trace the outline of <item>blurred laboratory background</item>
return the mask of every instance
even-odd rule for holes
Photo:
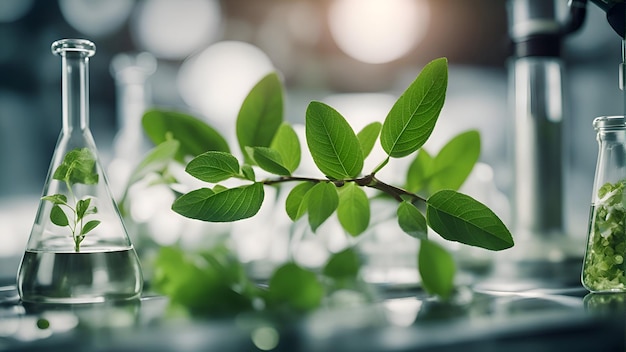
[[[481,160],[464,190],[491,206],[504,219],[510,222],[514,175],[512,157],[513,114],[509,96],[508,70],[512,51],[505,0],[57,0],[0,0],[0,257],[20,256],[27,240],[54,147],[61,128],[61,74],[59,58],[50,53],[50,44],[57,39],[76,37],[94,41],[98,50],[90,62],[90,123],[101,157],[109,165],[126,146],[116,146],[130,111],[152,106],[180,109],[201,117],[232,140],[238,108],[249,90],[263,75],[276,70],[284,80],[286,91],[286,119],[296,124],[303,122],[306,106],[312,100],[324,101],[339,110],[356,128],[374,120],[382,121],[395,100],[428,62],[441,56],[449,59],[449,84],[446,103],[427,149],[434,151],[459,132],[478,128],[482,138]],[[599,115],[623,115],[623,98],[618,86],[618,67],[621,62],[621,40],[609,26],[601,9],[590,4],[584,26],[562,42],[564,115],[564,212],[567,234],[585,241],[597,150],[592,120]],[[567,15],[567,0],[560,5],[558,16]],[[133,85],[144,89],[132,94]],[[388,173],[391,179],[401,173]]]

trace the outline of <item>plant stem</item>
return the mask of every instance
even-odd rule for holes
[[[264,180],[260,183],[262,183],[265,185],[270,185],[282,183],[287,182],[294,182],[301,181],[317,183],[322,182],[330,182],[330,180],[318,179],[305,177],[287,176],[281,176],[281,177],[274,179],[268,179]]]
[[[342,186],[347,182],[353,182],[362,187],[367,187],[376,189],[391,196],[399,202],[401,202],[406,199],[412,202],[419,201],[426,202],[426,199],[416,194],[401,188],[388,184],[377,179],[373,173],[360,178],[339,180],[318,179],[314,178],[291,176],[284,176],[274,179],[267,179],[260,182],[266,185],[270,185],[288,182],[296,182],[300,181],[317,183],[322,182],[331,182],[338,187]]]
[[[394,186],[383,182],[379,180],[373,175],[366,176],[364,179],[370,178],[368,183],[363,185],[364,186],[376,189],[390,195],[395,199],[400,202],[404,200],[410,200],[411,202],[420,201],[425,203],[426,199],[416,194],[399,187]],[[362,185],[358,181],[357,184]]]
[[[75,244],[75,252],[79,252],[80,250],[80,245],[81,241],[77,233],[80,225],[81,230],[82,228],[82,220],[77,218],[77,212],[78,211],[74,210],[74,226],[72,230],[72,233]]]
[[[70,228],[75,245],[74,246],[75,252],[80,252],[80,243],[83,241],[76,234],[79,229],[79,224],[82,233],[82,218],[79,220],[78,215],[77,209],[68,205],[67,205],[73,214],[73,220],[74,226],[67,226]],[[76,205],[79,203],[73,191],[69,180],[67,178],[65,181],[70,195]]]
[[[372,173],[372,175],[374,175],[384,167],[389,162],[390,158],[388,157],[376,167]]]

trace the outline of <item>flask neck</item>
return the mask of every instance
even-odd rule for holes
[[[599,142],[601,147],[604,142],[619,142],[623,143],[626,139],[626,125],[624,116],[602,116],[594,119],[593,124],[595,130],[597,134],[596,137],[597,141]]]
[[[601,130],[597,131],[597,140],[601,146],[612,143],[626,143],[626,129],[622,128],[623,129]]]
[[[63,132],[69,134],[75,131],[84,131],[89,129],[89,103],[88,99],[89,91],[89,86],[88,63],[89,57],[79,52],[65,52],[62,56],[62,89],[63,111]]]

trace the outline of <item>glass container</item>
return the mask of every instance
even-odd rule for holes
[[[625,261],[626,253],[626,199],[625,195],[626,185],[626,124],[623,116],[611,116],[607,117],[599,117],[594,120],[593,125],[596,131],[599,150],[594,182],[590,214],[588,239],[581,277],[583,286],[591,292],[621,292],[626,291],[626,265]]]
[[[147,81],[155,71],[157,66],[156,58],[147,52],[135,53],[121,53],[114,56],[110,65],[110,70],[116,84],[117,122],[118,130],[113,142],[113,158],[107,167],[111,189],[115,198],[119,200],[122,196],[132,172],[143,159],[152,146],[142,130],[142,118],[151,102],[150,86]]]
[[[62,59],[62,129],[55,148],[37,212],[18,273],[18,291],[22,301],[34,303],[94,303],[107,301],[136,299],[140,296],[143,285],[142,273],[139,261],[109,188],[89,126],[88,79],[88,59],[95,54],[95,45],[90,41],[79,39],[64,39],[52,43],[51,51]]]

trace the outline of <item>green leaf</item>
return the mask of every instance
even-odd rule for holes
[[[165,169],[172,160],[174,160],[177,153],[180,147],[180,142],[177,140],[166,140],[154,147],[137,166],[132,173],[129,180],[129,184],[132,184],[140,180],[150,173],[156,172],[160,172]]]
[[[97,212],[97,208],[95,207],[88,207],[84,215],[87,216],[85,215],[96,214]]]
[[[77,202],[76,207],[76,214],[78,219],[82,219],[84,216],[86,212],[89,207],[91,201],[91,197],[86,199],[82,199]]]
[[[190,161],[186,166],[185,171],[196,178],[205,182],[214,183],[222,181],[240,174],[240,169],[238,161],[234,156],[229,153],[214,151],[209,151],[199,155]]]
[[[382,126],[381,122],[373,122],[364,127],[357,135],[357,137],[361,146],[361,149],[363,153],[363,157],[366,158],[371,152],[380,133]]]
[[[427,199],[427,222],[430,227],[445,239],[491,250],[502,250],[512,247],[514,243],[510,232],[496,214],[487,207],[470,196],[450,190],[441,190]]]
[[[428,188],[428,185],[433,174],[433,159],[429,153],[423,148],[418,152],[416,157],[409,166],[407,173],[407,178],[406,189],[411,192],[416,193]]]
[[[226,190],[228,190],[228,188],[222,185],[217,184],[217,185],[214,186],[212,190],[216,193],[222,192]]]
[[[313,232],[332,215],[338,206],[339,199],[337,190],[333,183],[326,182],[321,182],[313,186],[306,195],[309,224]]]
[[[276,73],[270,73],[258,82],[251,90],[243,102],[236,121],[236,132],[241,151],[246,155],[245,147],[269,147],[283,120],[283,94],[282,85]]]
[[[270,147],[278,152],[282,156],[283,164],[292,174],[298,167],[301,160],[301,146],[297,135],[293,127],[286,123],[283,123],[278,130],[271,143]]]
[[[471,130],[460,134],[453,138],[441,149],[434,159],[433,165],[434,169],[433,171],[434,175],[429,186],[429,189],[431,193],[444,189],[458,190],[467,178],[472,170],[479,157],[481,148],[479,131]]]
[[[337,211],[337,215],[340,223],[345,230],[353,236],[357,236],[366,230],[369,224],[370,218],[370,207],[369,200],[364,190],[353,182],[349,182],[339,189],[339,201]]]
[[[149,110],[144,115],[142,121],[143,127],[146,133],[153,143],[158,144],[170,139],[174,139],[179,141],[180,145],[176,154],[176,160],[183,162],[186,155],[193,157],[208,151],[215,151],[230,152],[227,142],[221,134],[204,122],[197,118],[190,115],[178,112],[161,110]]]
[[[212,190],[205,188],[195,190],[181,196],[174,201],[172,208],[174,211],[186,217],[211,222],[231,222],[251,217],[255,215],[261,207],[264,196],[264,191],[262,183],[255,183],[253,184],[229,189],[216,193]]]
[[[60,207],[59,205],[54,205],[51,210],[50,215],[50,219],[55,225],[63,227],[63,226],[67,226],[69,225],[69,221],[66,214],[64,212]]]
[[[88,185],[97,184],[99,178],[96,169],[96,162],[95,157],[91,151],[87,148],[77,148],[66,153],[62,162],[55,171],[53,175],[53,179],[60,180],[72,184],[80,183]]]
[[[41,330],[45,330],[49,328],[50,326],[50,321],[44,318],[38,318],[36,322],[36,324],[37,328]]]
[[[418,268],[422,279],[422,283],[427,292],[438,295],[444,299],[448,299],[453,290],[454,286],[455,265],[454,260],[450,254],[443,248],[434,242],[427,240],[421,240],[418,256]]]
[[[428,230],[426,220],[424,216],[414,205],[407,201],[403,201],[398,205],[397,214],[398,222],[401,229],[406,233],[413,237],[421,239],[426,239]]]
[[[286,200],[286,211],[289,217],[292,221],[296,221],[298,219],[306,213],[306,208],[301,212],[300,212],[303,201],[307,192],[315,185],[310,182],[302,182],[294,187],[289,193]]]
[[[359,141],[351,127],[343,117],[335,110],[331,107],[320,102],[311,102],[307,108],[305,126],[307,143],[313,159],[318,168],[327,176],[333,179],[341,179],[358,177],[363,167],[364,160],[363,155]]]
[[[285,305],[299,311],[309,311],[318,307],[321,303],[324,293],[323,287],[314,273],[306,270],[293,263],[287,263],[276,270],[270,279],[269,284],[269,293],[270,303],[276,305]]]
[[[245,164],[241,166],[241,171],[245,179],[249,180],[254,182],[256,180],[254,171],[251,165],[247,164]]]
[[[292,173],[284,166],[283,160],[279,152],[270,148],[264,147],[246,147],[247,154],[252,157],[256,164],[264,170],[271,173],[284,176],[288,176]]]
[[[386,153],[391,157],[400,158],[408,155],[419,149],[430,137],[444,103],[448,80],[447,61],[444,57],[432,61],[426,65],[418,76],[396,102],[388,114],[383,124],[381,135],[381,144]]]
[[[91,220],[84,225],[81,232],[81,235],[84,235],[91,231],[101,223],[100,221],[96,220]]]
[[[184,307],[189,314],[196,316],[231,316],[235,313],[252,310],[251,299],[236,291],[232,287],[242,287],[241,282],[245,279],[242,274],[243,270],[240,263],[231,255],[221,247],[211,248],[209,252],[198,253],[173,247],[161,247],[154,264],[154,274],[151,283],[156,291],[167,296],[168,300],[175,306]]]
[[[336,279],[355,279],[359,273],[361,262],[358,255],[351,247],[338,253],[333,254],[323,268],[322,273],[326,276]]]
[[[67,204],[67,198],[65,195],[61,194],[53,194],[55,195],[50,195],[42,197],[41,199],[44,200],[49,201],[55,204]]]

